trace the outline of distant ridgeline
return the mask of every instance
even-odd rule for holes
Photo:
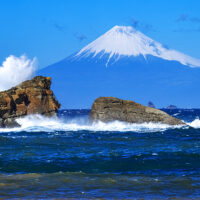
[[[196,91],[199,91],[200,79],[200,60],[196,59],[174,50],[170,49],[146,36],[140,32],[131,27],[121,26],[116,26],[107,32],[76,53],[62,60],[37,72],[40,75],[51,76],[53,81],[52,87],[61,103],[63,108],[89,108],[93,101],[100,96],[112,96],[124,99],[130,99],[145,104],[146,100],[150,99],[155,103],[157,107],[162,107],[171,103],[183,107],[200,107],[200,94]]]

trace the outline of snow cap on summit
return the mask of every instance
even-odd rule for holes
[[[200,60],[193,58],[182,53],[171,49],[166,48],[160,43],[144,35],[144,34],[130,26],[114,26],[114,27],[101,36],[79,51],[74,57],[88,57],[91,55],[96,56],[100,53],[104,55],[105,54],[109,54],[108,62],[114,56],[118,56],[118,60],[120,56],[137,56],[141,55],[145,57],[149,55],[161,58],[165,60],[177,61],[184,65],[187,65],[191,67],[200,67]]]

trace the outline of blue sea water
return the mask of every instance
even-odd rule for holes
[[[53,118],[49,119],[39,115],[29,116],[17,121],[21,124],[21,128],[8,129],[0,129],[0,198],[3,199],[200,199],[200,110],[196,109],[177,109],[164,111],[187,122],[188,126],[169,126],[162,124],[145,123],[143,124],[129,124],[122,122],[114,122],[106,124],[101,122],[89,124],[88,119],[89,110],[60,110],[58,118]]]

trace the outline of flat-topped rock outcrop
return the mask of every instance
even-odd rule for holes
[[[130,123],[141,123],[150,122],[166,124],[171,125],[184,125],[185,123],[178,119],[173,117],[162,111],[157,109],[145,106],[144,106],[133,101],[127,100],[122,100],[117,98],[111,97],[99,97],[94,101],[90,114],[90,119],[93,121],[98,121],[109,122],[119,120],[117,121],[122,121]]]
[[[54,95],[52,90],[50,89],[51,83],[51,77],[46,77],[38,76],[30,80],[26,81],[6,91],[0,92],[0,127],[13,127],[19,125],[15,121],[15,119],[26,115],[33,114],[40,114],[44,115],[49,116],[55,115],[60,106]]]

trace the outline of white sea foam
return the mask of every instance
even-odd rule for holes
[[[196,119],[190,123],[188,123],[188,125],[194,128],[200,128],[200,119]]]
[[[165,130],[167,129],[180,128],[183,126],[172,126],[165,124],[153,123],[133,124],[122,122],[116,121],[108,123],[101,122],[101,121],[93,123],[88,123],[84,118],[82,119],[76,119],[65,121],[56,117],[49,118],[39,115],[30,115],[23,118],[21,118],[17,119],[17,122],[22,126],[18,128],[6,129],[0,129],[0,132],[11,132],[11,131],[15,132],[24,131],[37,132],[42,131],[46,132],[61,131],[79,131],[83,130],[94,131],[94,132],[99,131],[109,131],[126,132],[130,131],[137,132],[155,132],[159,131],[160,132]]]

